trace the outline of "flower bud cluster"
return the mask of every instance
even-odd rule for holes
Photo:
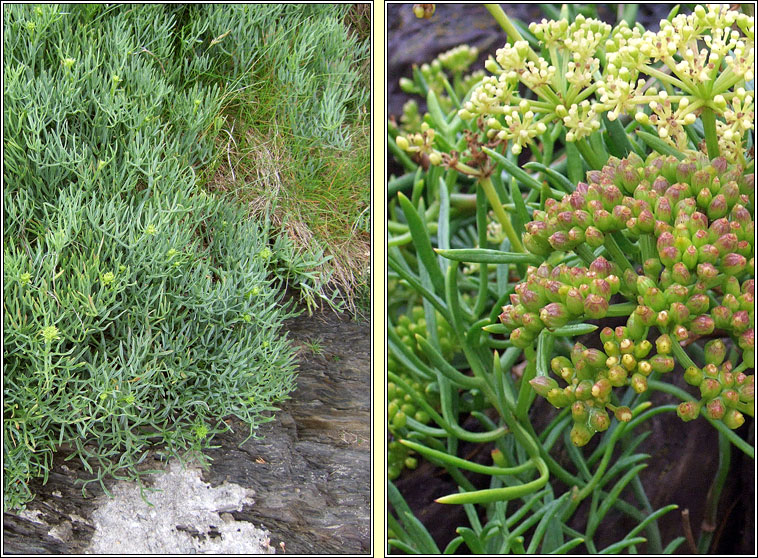
[[[601,319],[607,315],[610,298],[619,291],[620,279],[615,273],[616,267],[612,265],[604,258],[600,256],[588,267],[570,267],[563,264],[553,267],[548,264],[542,264],[537,268],[530,266],[527,271],[527,279],[515,287],[516,293],[511,295],[511,304],[504,306],[499,320],[511,330],[510,339],[515,346],[523,348],[532,344],[544,327],[550,330],[566,325],[570,321],[582,318],[591,319]]]
[[[736,429],[744,423],[745,419],[740,407],[753,409],[754,404],[754,375],[747,375],[742,372],[734,372],[731,361],[724,361],[727,351],[725,344],[719,338],[708,342],[705,349],[706,363],[702,369],[692,365],[685,370],[684,378],[687,383],[698,388],[700,393],[700,401],[682,402],[676,411],[683,421],[693,420],[701,414],[713,420],[722,420],[730,429]]]
[[[645,276],[640,276],[628,269],[625,273],[616,272],[639,305],[629,319],[628,326],[636,331],[654,325],[672,333],[680,342],[690,335],[709,335],[718,330],[730,335],[743,351],[743,360],[751,362],[754,354],[754,220],[750,209],[754,202],[754,175],[720,157],[710,161],[703,157],[679,161],[673,157],[651,156],[644,162],[635,154],[624,160],[612,159],[603,170],[588,173],[589,184],[580,183],[574,192],[559,200],[546,200],[544,211],[534,211],[534,220],[525,226],[524,246],[533,253],[547,257],[552,251],[570,251],[584,242],[593,249],[603,245],[607,234],[622,231],[627,238],[649,248],[641,260]]]
[[[388,430],[396,438],[402,437],[399,432],[405,428],[409,417],[422,424],[428,424],[431,419],[426,411],[413,401],[413,397],[399,385],[389,381],[387,385],[388,417]],[[399,316],[394,329],[403,344],[408,347],[423,361],[428,360],[418,346],[415,335],[429,336],[423,307],[419,305],[412,308],[409,314]],[[412,375],[409,371],[390,354],[388,360],[388,369],[399,376],[418,394],[422,394],[432,407],[438,408],[440,404],[438,386],[435,381],[425,384]],[[404,467],[415,468],[415,459],[407,448],[395,442],[388,453],[388,474],[390,479],[397,478]],[[448,323],[437,313],[437,336],[443,358],[451,360],[457,349],[453,333]]]
[[[638,393],[643,393],[648,389],[647,378],[654,372],[667,373],[673,370],[675,363],[671,353],[671,341],[667,334],[656,339],[655,345],[644,338],[635,337],[624,326],[613,329],[605,327],[599,336],[603,344],[603,350],[588,348],[580,343],[574,345],[569,358],[561,356],[553,358],[551,362],[551,371],[568,385],[561,388],[556,380],[550,377],[537,377],[530,382],[535,391],[557,408],[570,407],[574,424],[571,431],[571,441],[579,447],[589,442],[594,434],[606,430],[611,424],[608,409],[619,421],[627,422],[632,418],[629,407],[617,407],[611,404],[611,395],[613,388],[630,386]]]

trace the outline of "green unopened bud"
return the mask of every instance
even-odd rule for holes
[[[647,377],[652,373],[653,369],[649,361],[645,360],[640,360],[637,365],[637,371],[644,376]]]
[[[592,396],[596,399],[602,401],[607,400],[610,396],[612,385],[607,378],[601,378],[593,385],[592,390]]]
[[[631,386],[634,390],[638,394],[646,391],[648,386],[646,377],[640,373],[636,373],[632,375],[631,382]]]
[[[708,364],[721,365],[725,358],[727,353],[726,346],[721,339],[714,339],[707,342],[704,349],[705,361]]]
[[[572,362],[568,358],[564,356],[556,356],[551,361],[551,369],[556,375],[560,375],[561,369],[568,367],[573,368]]]
[[[663,334],[656,339],[655,343],[656,345],[656,349],[659,354],[669,354],[672,349],[672,343],[670,338],[667,334]]]
[[[718,420],[724,417],[726,413],[726,407],[723,402],[721,398],[717,397],[717,398],[711,400],[707,403],[703,409],[703,414],[707,417],[713,420]]]
[[[594,249],[599,247],[603,245],[605,240],[604,233],[598,228],[594,226],[589,226],[585,231],[585,241],[587,245]]]
[[[607,413],[604,409],[592,408],[591,407],[590,411],[589,426],[599,433],[608,429],[610,425],[610,419]]]
[[[566,325],[570,318],[569,312],[565,305],[558,303],[549,303],[540,313],[540,318],[547,328],[554,329]]]
[[[516,347],[521,348],[525,348],[532,345],[536,336],[524,327],[520,327],[513,330],[510,335],[510,340],[512,344]]]
[[[653,371],[660,373],[666,373],[670,372],[674,369],[675,363],[673,357],[666,355],[658,354],[651,357],[650,362]]]
[[[704,372],[695,366],[689,366],[685,371],[683,376],[685,381],[689,384],[693,386],[700,386],[704,379]]]
[[[686,422],[692,421],[698,417],[700,412],[700,407],[698,403],[693,401],[689,401],[680,403],[677,409],[677,414],[680,418],[682,420]]]
[[[691,314],[703,314],[708,311],[710,303],[709,297],[705,294],[693,294],[690,298],[686,303],[686,305],[689,310]]]
[[[747,259],[742,255],[735,253],[727,253],[722,259],[720,268],[727,276],[735,276],[742,272],[747,267]]]
[[[527,312],[522,315],[521,320],[523,327],[532,333],[539,334],[545,326],[536,313],[532,312]]]
[[[618,421],[623,422],[629,422],[632,418],[632,412],[630,408],[626,406],[619,406],[621,407],[616,407],[614,411],[614,415]]]
[[[684,303],[689,297],[689,291],[686,286],[676,283],[665,289],[664,294],[667,304],[680,303]]]
[[[644,276],[638,276],[636,280],[637,293],[643,297],[647,294],[649,290],[657,287],[654,281],[648,277]]]
[[[555,388],[547,392],[546,398],[554,407],[558,408],[562,408],[566,407],[572,403],[571,399],[563,390]]]
[[[608,379],[613,387],[620,387],[625,385],[628,375],[628,371],[621,366],[617,365],[609,368],[607,375]]]
[[[592,381],[588,380],[582,380],[575,388],[574,394],[577,399],[581,401],[585,401],[592,398],[592,391],[593,385]]]
[[[575,423],[585,423],[589,417],[589,409],[586,403],[582,401],[577,401],[572,404],[571,409],[572,418]]]
[[[607,315],[608,307],[609,307],[608,300],[597,294],[590,293],[584,300],[584,313],[587,318],[592,319],[602,319]]]
[[[696,317],[690,324],[690,330],[693,334],[698,335],[708,335],[713,332],[715,325],[714,321],[708,314],[704,314]]]
[[[668,313],[670,318],[673,323],[683,323],[687,322],[690,316],[689,310],[685,304],[678,302],[673,302],[669,308]]]
[[[575,316],[581,315],[584,311],[585,307],[585,302],[580,290],[574,287],[570,287],[567,292],[566,297],[566,306],[570,313]]]
[[[723,416],[722,420],[727,427],[731,429],[736,429],[743,425],[745,421],[744,415],[736,409],[732,408],[727,410]]]
[[[593,435],[593,433],[587,426],[582,423],[575,423],[572,428],[570,433],[570,437],[573,444],[578,447],[581,447],[585,445],[589,442]]]
[[[732,408],[736,406],[739,402],[739,395],[737,391],[733,389],[723,389],[720,396],[727,408]]]
[[[640,339],[645,335],[646,327],[640,315],[636,312],[632,312],[627,321],[627,330],[630,337],[634,339]]]
[[[553,389],[559,389],[558,383],[554,379],[544,376],[539,376],[529,381],[530,384],[533,388],[536,393],[543,397],[547,397],[548,392]]]
[[[707,377],[703,379],[700,385],[700,392],[702,398],[708,400],[712,399],[718,395],[721,390],[721,386],[717,379]]]
[[[621,359],[621,365],[629,371],[633,371],[637,367],[637,362],[632,354],[624,354]]]

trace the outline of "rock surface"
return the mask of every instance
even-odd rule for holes
[[[191,466],[180,473],[169,467],[169,476],[145,477],[147,488],[160,488],[171,475],[180,475],[186,484],[184,491],[204,490],[222,500],[196,496],[192,500],[215,520],[202,521],[196,516],[193,524],[182,515],[188,510],[175,507],[166,522],[150,521],[150,508],[140,499],[137,483],[129,483],[129,505],[142,506],[146,513],[144,525],[174,537],[176,547],[165,552],[229,552],[219,548],[224,541],[233,542],[235,532],[262,526],[269,534],[271,547],[278,553],[315,554],[357,554],[370,552],[371,452],[370,436],[371,352],[370,326],[326,311],[293,319],[286,326],[299,350],[298,388],[287,402],[282,403],[273,420],[258,427],[255,438],[247,439],[247,431],[241,423],[232,421],[233,430],[215,438],[216,448],[204,453],[212,459],[209,469],[201,471]],[[105,549],[101,532],[104,517],[116,518],[116,511],[106,512],[110,501],[98,482],[88,484],[86,498],[77,479],[90,478],[76,460],[65,462],[63,454],[57,455],[47,483],[36,481],[31,485],[37,496],[21,514],[4,513],[4,552],[8,554],[77,554],[91,552],[125,552],[117,548]],[[122,494],[121,482],[104,481],[111,493]],[[166,469],[166,465],[147,459],[143,469]],[[260,552],[269,551],[263,534]],[[144,492],[150,502],[156,493]]]

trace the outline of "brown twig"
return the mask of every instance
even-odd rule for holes
[[[686,539],[692,553],[694,554],[698,554],[698,550],[695,541],[692,530],[689,515],[689,510],[686,508],[681,511],[683,526]]]

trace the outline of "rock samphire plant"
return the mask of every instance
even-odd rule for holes
[[[562,553],[581,545],[588,553],[629,551],[674,552],[686,538],[663,542],[657,519],[677,507],[674,503],[653,511],[640,474],[649,456],[636,452],[647,434],[634,431],[654,416],[671,412],[684,421],[705,420],[717,430],[719,464],[704,510],[705,522],[718,523],[719,499],[734,447],[753,458],[755,449],[743,438],[754,414],[754,191],[753,128],[754,17],[722,5],[697,6],[690,14],[671,13],[657,32],[647,31],[623,10],[615,27],[564,6],[554,19],[523,26],[494,5],[487,6],[508,36],[508,43],[484,64],[487,72],[463,76],[476,58],[476,50],[463,46],[442,55],[400,83],[405,91],[425,96],[427,111],[422,117],[417,104],[407,104],[400,122],[390,122],[389,148],[407,173],[389,181],[389,384],[390,477],[395,480],[404,466],[417,466],[417,455],[445,469],[460,489],[436,501],[464,505],[471,525],[459,527],[446,552],[465,544],[474,553]],[[411,552],[440,552],[435,541],[406,504],[396,482],[390,481],[389,547]],[[637,526],[602,549],[596,543],[611,508],[637,521]],[[488,444],[491,465],[459,456],[463,444]],[[713,540],[712,530],[686,541],[691,551],[707,552]],[[586,498],[590,510],[579,529],[575,513]],[[570,464],[555,455],[560,444]]]

